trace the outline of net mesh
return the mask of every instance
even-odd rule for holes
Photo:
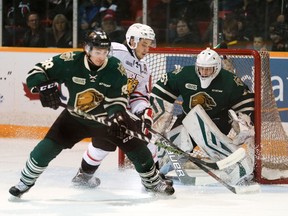
[[[260,112],[261,119],[257,120],[260,122],[255,122],[255,129],[257,124],[261,130],[258,142],[256,139],[256,154],[255,158],[256,163],[255,168],[256,180],[260,183],[278,183],[279,178],[281,183],[288,183],[288,141],[287,136],[283,128],[275,100],[272,86],[270,70],[269,56],[269,52],[260,52],[260,61],[255,61],[255,56],[249,52],[233,50],[219,50],[218,52],[222,59],[222,66],[232,72],[236,73],[247,86],[261,98],[259,108],[254,107]],[[149,53],[145,58],[152,72],[152,81],[154,85],[159,78],[160,80],[161,74],[173,71],[176,65],[186,66],[187,65],[195,64],[197,54],[202,50],[194,49],[171,49],[167,48]],[[178,115],[182,112],[181,105],[181,97],[175,102],[174,111],[174,115]],[[259,64],[258,69],[261,65],[261,82],[255,82],[255,64]],[[255,83],[259,83],[256,85],[261,85],[261,88],[255,88]],[[201,151],[197,153],[201,155]]]

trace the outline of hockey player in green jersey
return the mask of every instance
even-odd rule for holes
[[[254,108],[254,94],[250,92],[249,88],[245,85],[237,75],[221,68],[221,57],[213,50],[207,48],[198,54],[195,65],[181,67],[177,67],[174,71],[163,74],[159,81],[153,86],[150,98],[153,110],[154,128],[161,133],[165,133],[165,129],[169,127],[170,121],[173,111],[173,104],[178,97],[182,96],[183,101],[182,106],[183,113],[179,116],[174,125],[172,130],[168,132],[168,136],[174,140],[177,140],[176,136],[182,136],[178,145],[185,151],[192,152],[197,144],[211,159],[218,160],[226,157],[242,145],[248,139],[253,138],[254,134],[253,120]],[[254,163],[253,161],[254,153],[247,155],[244,160],[233,169],[229,169],[226,173],[232,184],[237,184],[252,173]],[[217,142],[217,139],[223,135],[228,135],[231,129],[231,115],[234,116],[234,130],[237,134],[231,143]],[[173,169],[171,163],[160,168],[160,172],[164,174]],[[216,131],[216,128],[219,131],[212,139],[207,131]]]
[[[112,44],[104,31],[92,31],[88,32],[84,40],[84,52],[67,52],[59,55],[35,65],[33,69],[28,73],[27,80],[27,85],[32,93],[39,93],[41,103],[43,107],[50,107],[56,110],[61,104],[57,84],[65,84],[69,92],[68,106],[76,108],[82,111],[112,121],[112,125],[108,127],[94,121],[84,119],[74,113],[68,109],[64,109],[53,124],[43,140],[40,141],[32,151],[21,173],[20,183],[10,188],[9,192],[15,197],[20,197],[34,185],[37,179],[47,167],[50,162],[64,149],[71,148],[78,142],[85,138],[92,137],[96,137],[98,145],[105,145],[105,143],[112,143],[120,148],[127,156],[131,160],[140,176],[143,185],[149,191],[166,195],[170,195],[174,193],[174,187],[165,184],[160,178],[158,172],[155,167],[150,151],[147,147],[147,143],[135,138],[126,140],[127,137],[125,133],[126,128],[138,132],[137,123],[129,117],[126,111],[127,107],[127,78],[125,70],[120,61],[114,57],[107,58]],[[93,184],[100,184],[100,180],[86,173],[85,177],[93,181]]]
[[[127,73],[129,98],[128,103],[128,110],[140,118],[148,125],[152,125],[152,112],[149,101],[149,94],[151,90],[152,83],[151,82],[151,72],[149,66],[144,59],[144,58],[149,51],[151,47],[155,47],[156,43],[155,34],[152,28],[147,25],[139,23],[133,23],[128,29],[126,33],[126,45],[113,42],[111,43],[112,51],[110,55],[114,56],[120,60]],[[73,183],[78,186],[80,185],[92,188],[96,184],[90,185],[91,180],[83,177],[85,173],[83,170],[91,174],[95,173],[108,153],[116,150],[116,145],[97,145],[97,138],[92,138],[92,142],[88,146],[87,150],[84,152],[80,167],[76,175],[72,180]],[[151,152],[157,168],[157,146],[149,142],[148,147]],[[149,136],[148,128],[143,128],[143,133]],[[166,183],[172,184],[174,182],[166,180]]]

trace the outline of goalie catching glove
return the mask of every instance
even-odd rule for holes
[[[250,116],[247,115],[243,113],[238,113],[238,116],[234,111],[230,109],[229,111],[229,115],[232,120],[232,127],[236,134],[236,135],[233,139],[233,144],[236,145],[240,145],[244,143],[248,138],[253,137],[254,137],[255,133],[254,127],[252,122]]]
[[[57,82],[49,80],[43,83],[42,83],[36,87],[39,92],[39,95],[41,103],[43,107],[48,107],[52,108],[56,110],[60,105],[61,104],[60,95],[58,88]]]

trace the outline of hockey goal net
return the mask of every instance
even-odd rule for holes
[[[265,184],[288,184],[288,138],[283,128],[277,106],[275,100],[272,86],[270,70],[269,56],[269,52],[258,52],[253,50],[231,49],[217,49],[217,51],[225,63],[225,68],[237,74],[249,87],[251,91],[255,92],[255,178],[258,183]],[[182,66],[195,64],[197,54],[203,50],[201,49],[169,48],[158,48],[152,50],[145,58],[152,72],[152,78],[153,84],[160,78],[161,74],[172,71],[177,64]],[[119,167],[125,167],[125,157],[121,151],[119,151]],[[181,101],[175,102],[175,115],[181,113]]]

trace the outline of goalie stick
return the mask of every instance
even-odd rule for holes
[[[245,150],[241,148],[240,148],[232,154],[230,155],[226,158],[222,160],[215,162],[208,162],[192,156],[182,150],[168,139],[163,136],[154,130],[150,129],[148,130],[152,133],[162,141],[155,142],[155,146],[156,145],[163,148],[168,151],[172,152],[179,155],[182,155],[188,158],[191,162],[195,163],[199,163],[216,170],[221,170],[230,166],[236,163],[245,157]],[[66,108],[72,112],[73,113],[85,119],[92,120],[107,126],[111,126],[111,122],[95,116],[85,112],[77,108],[70,107],[63,103],[61,103],[61,106]],[[150,139],[144,135],[128,129],[127,128],[126,133],[129,135],[149,143]],[[165,144],[161,143],[164,142],[165,140]],[[129,115],[131,115],[130,112]]]
[[[198,167],[224,186],[232,192],[236,194],[252,193],[259,192],[260,188],[261,187],[257,184],[245,185],[231,185],[221,178],[217,176],[214,172],[207,167],[209,166],[205,166],[205,164],[197,162],[193,162],[194,161],[190,160],[190,157],[195,158],[191,156],[188,153],[184,152],[185,154],[182,155],[186,155],[186,154],[190,156],[188,159],[194,163]],[[160,143],[161,143],[160,146],[161,147],[164,145],[169,148],[169,145],[173,146],[176,144],[170,143],[172,142],[168,139],[159,134],[160,138],[159,144]],[[195,184],[197,178],[189,176],[186,172],[184,173],[183,171],[183,174],[186,174],[185,180],[184,180],[187,185],[188,183],[188,181],[192,181],[192,184]],[[180,154],[182,150],[180,148],[179,154]],[[240,149],[244,149],[243,148],[239,148],[237,151]],[[234,154],[234,153],[229,156],[229,157]],[[182,171],[184,170],[182,167]],[[201,161],[203,160],[198,159]],[[223,159],[224,160],[227,158]]]

